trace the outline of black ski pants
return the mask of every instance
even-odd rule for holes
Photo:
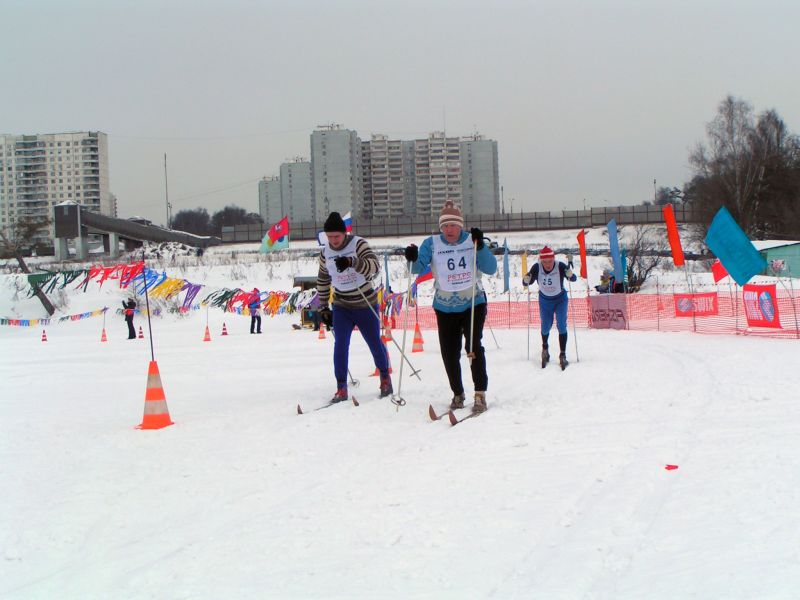
[[[125,320],[128,327],[128,339],[134,339],[137,337],[135,329],[133,323],[133,316],[127,317],[126,315]]]
[[[261,315],[251,315],[251,319],[250,332],[252,334],[257,333],[261,333]]]
[[[466,352],[472,350],[469,340],[471,308],[462,312],[450,313],[435,310],[437,320],[439,341],[442,358],[451,389],[456,396],[465,392],[461,378],[461,367],[460,362],[462,337]],[[474,331],[473,340],[475,357],[471,364],[471,371],[475,391],[487,391],[488,379],[484,349],[481,343],[483,329],[487,312],[487,303],[475,305]]]

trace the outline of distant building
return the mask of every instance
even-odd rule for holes
[[[362,141],[362,161],[363,203],[359,215],[371,218],[383,218],[415,214],[414,197],[414,182],[413,153],[414,145],[413,141],[389,140],[387,136],[380,134],[373,134],[370,141]]]
[[[351,211],[355,214],[362,214],[363,193],[362,186],[361,142],[355,131],[341,128],[337,123],[318,127],[310,136],[312,193],[314,212],[316,220],[324,220],[331,211],[338,211],[343,215]]]
[[[460,142],[460,150],[462,197],[462,210],[467,214],[493,214],[500,213],[500,202],[498,148],[497,141],[489,140],[478,134],[469,137],[462,138]]]
[[[290,222],[309,221],[314,219],[314,213],[312,192],[311,163],[298,157],[291,161],[283,163],[280,167],[280,183],[282,206],[281,214],[275,220],[281,219],[284,215],[288,215]]]
[[[280,178],[276,176],[264,177],[259,181],[259,213],[264,223],[269,224],[273,223],[282,218],[284,214],[282,204]]]
[[[115,203],[109,191],[109,170],[107,137],[104,132],[82,132],[27,135],[0,135],[0,227],[6,228],[20,217],[43,217],[52,218],[52,205],[69,200],[79,203],[88,209],[105,215],[114,216],[116,212]],[[48,236],[42,235],[38,241],[45,241]]]
[[[425,216],[438,215],[447,200],[451,200],[460,207],[462,203],[462,188],[460,150],[460,142],[458,137],[447,137],[441,132],[433,132],[425,139],[414,140],[416,215]]]

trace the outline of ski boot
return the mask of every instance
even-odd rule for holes
[[[330,401],[332,403],[337,403],[342,401],[346,401],[348,398],[348,391],[346,387],[341,387],[337,389],[335,394]]]
[[[561,352],[559,355],[559,363],[562,371],[566,369],[566,368],[569,363],[566,357],[566,356],[565,352]]]
[[[547,347],[543,347],[541,355],[541,367],[544,369],[547,365],[550,359],[549,351]]]
[[[472,408],[472,413],[477,414],[485,412],[487,410],[486,397],[485,392],[481,391],[476,391],[474,395],[474,404]]]
[[[452,410],[464,408],[465,395],[463,392],[454,396],[451,401],[450,405],[450,409]]]
[[[379,397],[384,398],[393,394],[393,388],[390,376],[387,374],[385,375],[381,374],[380,379]]]

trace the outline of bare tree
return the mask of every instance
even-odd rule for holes
[[[30,217],[21,217],[4,229],[0,229],[0,237],[7,252],[16,258],[21,269],[25,273],[32,273],[23,258],[23,252],[33,244],[36,234],[49,225],[49,219],[45,217],[36,218]],[[53,315],[56,309],[41,289],[37,285],[32,284],[34,293],[41,302],[49,315]]]
[[[632,293],[638,292],[653,272],[659,268],[665,259],[662,255],[666,249],[666,245],[664,241],[664,235],[655,226],[634,226],[632,235],[625,246],[627,262],[627,292]]]

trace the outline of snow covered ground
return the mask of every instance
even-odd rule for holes
[[[155,351],[174,427],[140,432],[150,350],[148,340],[127,340],[123,318],[110,311],[105,322],[110,341],[100,344],[102,316],[47,326],[48,343],[40,342],[42,328],[0,327],[0,599],[217,599],[221,598],[450,599],[796,599],[800,588],[800,402],[798,340],[578,329],[578,358],[571,331],[568,370],[536,365],[538,331],[531,331],[531,361],[527,361],[527,331],[497,329],[484,335],[489,370],[489,412],[455,427],[427,418],[428,403],[443,413],[450,397],[434,331],[424,331],[426,352],[409,354],[423,381],[403,376],[401,409],[376,398],[377,384],[367,346],[355,333],[350,368],[362,385],[350,389],[362,406],[339,405],[314,413],[333,393],[332,338],[290,328],[298,316],[265,317],[263,336],[248,334],[249,318],[211,309],[153,319]],[[201,261],[147,266],[209,286],[289,290],[293,276],[314,274],[314,257],[224,260],[216,248]],[[65,315],[116,306],[129,294],[112,281],[83,293],[69,288],[54,295]],[[0,275],[0,317],[44,318],[37,299],[27,299],[19,275]],[[395,257],[389,265],[395,290],[404,288],[402,259]],[[487,278],[490,298],[501,300],[502,276]],[[519,258],[512,260],[512,298],[519,294]],[[397,351],[390,345],[396,391],[400,364]],[[601,270],[603,258],[590,262],[590,280]],[[536,240],[520,238],[513,245],[536,247]],[[679,280],[683,273],[661,272],[660,278]],[[202,342],[207,317],[213,341]],[[466,359],[463,378],[471,396]],[[219,336],[224,321],[231,335]],[[297,403],[310,413],[297,416]],[[421,286],[422,303],[431,294]]]

